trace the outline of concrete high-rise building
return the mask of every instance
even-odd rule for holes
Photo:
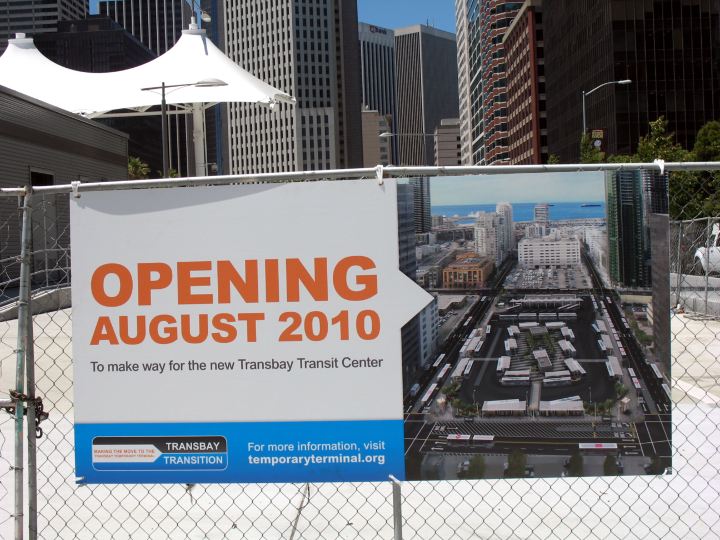
[[[393,30],[379,27],[365,23],[358,23],[358,32],[360,47],[360,54],[362,89],[362,106],[376,111],[387,119],[388,124],[387,132],[392,133],[396,132],[396,101],[395,40]],[[392,159],[397,156],[398,148],[398,137],[391,137],[388,142],[392,148]]]
[[[373,167],[379,164],[384,165],[390,165],[392,157],[392,151],[390,141],[393,139],[389,137],[381,137],[380,135],[389,131],[390,128],[387,117],[374,110],[362,110],[363,159],[363,167]]]
[[[507,202],[499,202],[496,206],[496,213],[502,217],[503,248],[506,255],[515,248],[514,228],[513,217],[513,209],[511,204]]]
[[[459,85],[463,108],[460,112],[464,164],[473,165],[509,163],[508,130],[508,95],[505,56],[502,37],[523,3],[504,0],[456,0],[456,26],[461,41],[458,46]]]
[[[671,368],[671,350],[670,343],[672,335],[670,325],[670,301],[669,234],[669,218],[668,214],[651,213],[649,221],[651,251],[654,255],[651,273],[652,289],[652,302],[650,312],[652,314],[653,340],[654,351],[657,359],[664,367],[665,372],[669,375]]]
[[[552,0],[544,3],[543,14],[547,100],[548,151],[568,164],[579,160],[579,142],[582,129],[582,92],[590,90],[605,82],[630,79],[630,85],[607,85],[586,98],[587,129],[604,129],[604,152],[630,154],[636,151],[639,139],[649,131],[648,124],[662,115],[668,119],[668,128],[684,148],[693,148],[696,132],[705,122],[720,118],[720,63],[714,60],[720,56],[720,3],[716,0],[665,0],[659,1],[615,0],[608,2],[593,0]]]
[[[482,257],[488,257],[497,263],[501,256],[504,239],[504,232],[501,227],[499,215],[495,213],[483,212],[478,212],[474,226],[474,232],[476,252]]]
[[[580,254],[580,241],[576,238],[561,238],[558,236],[546,236],[538,238],[522,238],[518,244],[518,264],[522,267],[526,268],[539,267],[566,267],[579,265],[581,261]]]
[[[362,161],[361,85],[357,13],[356,0],[330,0],[320,3],[309,0],[226,0],[226,54],[242,67],[271,85],[293,95],[297,100],[295,104],[280,104],[273,111],[253,104],[232,103],[228,105],[229,169],[231,173],[275,172],[361,167]]]
[[[472,164],[472,146],[473,134],[470,129],[472,108],[471,103],[470,51],[479,49],[475,43],[471,43],[471,39],[476,36],[475,27],[477,23],[477,17],[474,12],[472,18],[469,9],[477,9],[478,0],[456,0],[455,4],[457,51],[458,81],[460,137],[461,141],[461,164],[468,165]]]
[[[510,164],[541,164],[547,162],[547,135],[545,99],[544,47],[542,13],[542,0],[526,0],[505,33],[502,40],[505,52],[507,80],[507,102],[508,118],[507,142]]]
[[[48,32],[56,32],[58,21],[82,19],[88,14],[88,0],[44,0],[40,1],[30,0],[9,0],[4,3],[0,16],[0,54],[5,51],[8,39],[13,38],[19,33],[24,33],[29,37],[33,37],[38,34]]]
[[[456,166],[461,165],[461,148],[459,124],[459,119],[442,119],[439,126],[435,128],[434,137],[434,162],[436,166]]]
[[[454,118],[458,117],[457,55],[455,35],[423,25],[417,25],[395,31],[397,117],[396,130],[399,148],[398,165],[434,165],[434,151],[433,134],[443,118]]]
[[[548,223],[550,216],[550,208],[548,203],[540,203],[535,205],[534,210],[534,222],[539,223]]]

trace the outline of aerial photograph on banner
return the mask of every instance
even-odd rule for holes
[[[402,328],[406,479],[425,480],[663,474],[671,465],[670,414],[669,299],[667,277],[667,227],[654,215],[668,213],[667,179],[652,172],[622,171],[613,173],[554,173],[479,177],[410,179],[398,189],[400,269],[435,297],[432,303]]]

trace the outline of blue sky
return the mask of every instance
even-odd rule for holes
[[[455,33],[455,16],[453,0],[357,0],[359,21],[393,29],[400,28],[421,23],[430,25],[443,30]]]
[[[400,28],[416,24],[427,24],[454,33],[455,31],[454,0],[357,0],[359,21],[393,29]],[[98,13],[98,0],[90,0],[90,13]]]
[[[581,173],[503,174],[492,176],[454,177],[432,178],[431,183],[431,196],[432,204],[438,206],[446,205],[493,204],[503,201],[519,203],[543,201],[552,202],[595,202],[605,200],[604,173],[598,172]]]

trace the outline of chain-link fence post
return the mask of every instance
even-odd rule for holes
[[[23,215],[22,219],[20,280],[19,284],[17,350],[15,396],[16,400],[15,419],[15,452],[14,461],[15,499],[14,510],[15,540],[22,540],[24,531],[23,482],[23,465],[24,447],[23,427],[25,407],[23,392],[25,388],[24,384],[26,353],[33,345],[28,333],[28,323],[31,319],[30,308],[31,253],[32,245],[32,194],[28,192],[24,197],[22,209]]]
[[[402,540],[402,505],[401,486],[401,482],[391,475],[388,477],[392,483],[393,513],[394,536],[394,540]]]

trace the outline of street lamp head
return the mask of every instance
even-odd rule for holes
[[[384,132],[379,135],[380,138],[389,138],[394,136],[392,133],[388,132]]]
[[[624,80],[617,81],[617,84],[622,85],[627,85],[632,83],[632,81],[628,79]]]
[[[208,87],[227,86],[227,82],[214,78],[207,78],[209,79],[204,79],[191,85],[193,86],[203,88]]]
[[[206,12],[207,11],[201,10],[201,14],[200,17],[202,21],[208,23],[212,21],[212,17]]]

